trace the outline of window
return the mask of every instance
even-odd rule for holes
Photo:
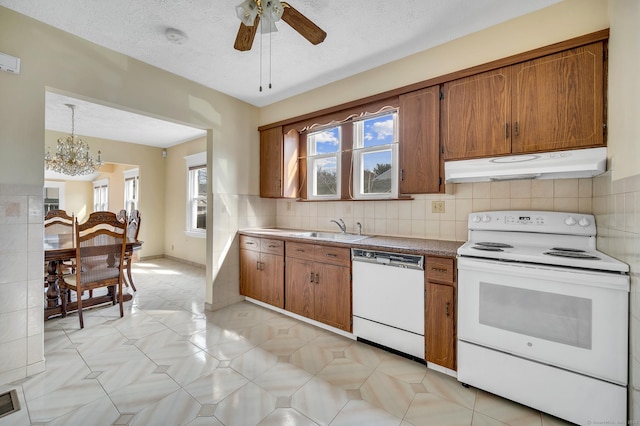
[[[187,203],[186,226],[186,235],[203,238],[207,235],[206,234],[207,187],[206,152],[185,157],[187,168]]]
[[[341,169],[340,159],[341,147],[341,131],[340,126],[336,126],[307,134],[307,145],[308,189],[308,199],[340,199]]]
[[[93,206],[94,212],[99,211],[108,211],[108,199],[109,183],[107,178],[102,180],[96,181],[93,182],[94,192],[94,204]]]
[[[128,214],[132,213],[133,211],[138,209],[138,199],[139,177],[139,169],[135,168],[124,172],[124,206]]]
[[[396,198],[398,194],[398,137],[397,110],[374,116],[370,116],[353,122],[354,137],[353,162],[353,173],[354,191],[353,198],[358,199],[377,198]]]
[[[44,217],[51,210],[59,209],[64,211],[65,207],[65,182],[51,181],[44,181],[44,202],[43,209]]]

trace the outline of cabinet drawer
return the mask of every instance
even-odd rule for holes
[[[350,249],[346,248],[342,248],[327,246],[315,245],[315,255],[314,257],[316,261],[325,263],[329,263],[342,266],[350,266]]]
[[[291,242],[286,242],[286,256],[291,257],[308,260],[314,260],[314,245],[310,244]]]
[[[262,238],[260,243],[261,251],[264,253],[269,253],[279,255],[284,255],[284,241],[280,240]]]
[[[454,265],[454,258],[449,258],[435,257],[427,256],[426,263],[426,276],[428,281],[435,281],[453,284],[454,282],[454,274],[455,270]]]
[[[240,238],[240,248],[243,249],[255,251],[260,251],[260,239],[258,238],[249,236],[241,235]]]

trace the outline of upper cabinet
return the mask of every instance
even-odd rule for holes
[[[566,149],[604,145],[604,64],[603,43],[599,42],[512,66],[512,118],[513,122],[512,139],[512,153],[518,153]]]
[[[298,194],[298,167],[297,162],[298,158],[299,140],[298,134],[295,130],[284,135],[282,126],[272,128],[260,131],[260,196],[267,198],[295,198]]]
[[[603,42],[597,42],[506,67],[445,83],[443,89],[443,100],[441,122],[444,159],[449,160],[482,157],[498,155],[600,146],[604,144],[604,65]]]
[[[402,95],[399,98],[399,114],[400,144],[399,148],[400,168],[399,192],[403,194],[432,193],[440,192],[442,187],[440,176],[440,144],[439,140],[440,130],[439,126],[440,108],[440,86],[435,86]]]

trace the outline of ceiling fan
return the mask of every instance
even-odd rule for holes
[[[275,27],[274,23],[282,19],[301,35],[314,45],[321,43],[326,38],[326,32],[294,8],[287,3],[279,0],[244,0],[241,4],[236,7],[236,13],[241,22],[235,42],[234,49],[241,51],[247,51],[251,49],[260,22],[262,19],[262,24],[263,32],[267,32],[278,31]]]

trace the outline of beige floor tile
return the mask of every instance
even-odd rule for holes
[[[478,412],[474,412],[472,422],[472,426],[508,426],[504,423],[492,418]]]
[[[278,363],[268,370],[253,380],[253,382],[277,397],[287,397],[292,395],[313,377],[310,373],[290,363]]]
[[[315,376],[333,385],[346,390],[353,389],[358,389],[367,379],[374,369],[358,363],[347,358],[337,358],[332,361]]]
[[[276,397],[270,394],[251,382],[250,382],[227,397],[219,403],[215,411],[215,415],[224,425],[256,425],[261,421],[276,408]]]
[[[170,377],[183,387],[202,377],[212,374],[221,362],[203,351],[200,352],[183,357],[170,365],[166,372]]]
[[[107,425],[111,424],[121,416],[108,396],[104,396],[65,415],[59,417],[47,424],[50,426],[87,426],[87,419],[91,419],[91,422],[96,425],[101,424]]]
[[[151,374],[129,385],[110,394],[111,399],[121,413],[136,413],[154,404],[159,400],[176,391],[180,387],[167,374]]]
[[[210,374],[192,382],[183,388],[201,404],[216,404],[238,389],[246,384],[248,380],[237,372],[229,368],[218,368]]]
[[[129,425],[133,426],[162,425],[177,425],[184,424],[196,418],[202,406],[182,389],[178,390],[170,394],[145,408],[135,415]]]
[[[359,426],[363,425],[372,426],[397,426],[401,424],[401,419],[396,417],[389,413],[381,409],[376,407],[365,401],[349,401],[345,406],[330,424],[332,426]]]
[[[473,411],[457,404],[450,402],[432,394],[426,394],[417,394],[415,398],[410,405],[405,417],[405,420],[416,426],[444,425],[451,426],[470,426],[472,421]]]
[[[292,336],[288,334],[278,334],[258,346],[276,355],[290,355],[305,345],[307,341],[295,336]]]
[[[398,417],[403,419],[411,402],[415,398],[415,393],[410,384],[379,372],[375,371],[360,388],[362,399],[377,407],[381,408]]]
[[[348,401],[347,393],[343,390],[335,387],[317,378],[313,378],[293,395],[291,400],[292,408],[294,408],[320,425],[328,425],[331,421],[346,404]]]
[[[541,417],[539,412],[523,405],[507,400],[486,392],[478,390],[476,398],[475,411],[510,425],[535,426],[541,426],[542,422]]]
[[[275,365],[278,361],[278,357],[275,355],[268,352],[261,348],[254,348],[232,360],[230,366],[245,377],[251,380],[263,373]]]
[[[290,357],[290,362],[312,374],[316,374],[320,371],[334,359],[333,353],[324,350],[310,343],[293,352]]]
[[[344,351],[345,356],[350,359],[361,364],[369,367],[376,368],[386,356],[386,352],[382,350],[360,342],[355,342]]]
[[[59,417],[66,415],[108,395],[96,380],[89,379],[87,380],[81,380],[63,387],[58,388],[55,392],[51,392],[33,399],[27,396],[27,405],[32,422],[47,422]]]
[[[466,407],[470,409],[474,409],[476,397],[476,389],[472,387],[466,388],[459,382],[455,378],[433,370],[428,370],[422,382],[428,392],[434,394],[450,401]]]
[[[409,383],[420,383],[424,378],[427,370],[426,366],[399,356],[388,353],[375,370],[381,372],[402,381]]]
[[[260,422],[259,426],[317,426],[319,425],[292,408],[278,408],[271,413]]]

